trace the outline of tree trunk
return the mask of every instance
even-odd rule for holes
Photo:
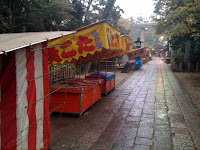
[[[102,16],[102,19],[107,19],[112,9],[113,8],[116,1],[117,0],[108,0],[105,8]]]
[[[177,69],[176,64],[174,60],[175,56],[176,58],[177,52],[178,51],[172,50],[171,53],[171,67],[172,71],[175,71]]]
[[[200,72],[200,63],[196,63],[196,72]]]
[[[94,0],[89,0],[88,5],[86,10],[84,23],[87,23],[88,19],[88,15],[90,7],[93,1]]]
[[[180,63],[178,65],[178,71],[181,72],[183,71],[183,65],[184,64]]]
[[[13,32],[13,14],[14,8],[14,4],[13,0],[9,0],[8,2],[9,6],[9,13],[8,11],[9,15],[9,23],[8,21],[9,25],[9,29],[10,31],[8,32]]]
[[[192,71],[192,65],[193,64],[189,63],[187,65],[187,71],[190,72]]]
[[[40,29],[38,30],[43,31],[45,30],[44,23],[44,18],[42,16],[38,16],[38,21],[40,28]],[[48,26],[48,24],[46,29],[49,31],[50,30]]]
[[[185,50],[184,63],[186,64],[190,63],[190,58],[189,60],[190,56],[190,53],[191,45],[190,41],[186,41],[188,42],[185,42]]]

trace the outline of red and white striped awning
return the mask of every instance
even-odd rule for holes
[[[49,89],[48,74],[44,76],[42,75],[48,73],[48,53],[47,49],[32,51],[32,49],[39,49],[46,46],[46,42],[35,45],[35,46],[31,48],[29,47],[8,53],[8,55],[3,55],[2,58],[3,64],[2,68],[2,72],[0,75],[0,126],[1,130],[0,135],[0,150],[24,150],[29,149],[34,150],[43,149],[49,146],[50,141],[49,98],[47,95],[49,94]],[[36,79],[34,78],[41,76],[41,78]]]

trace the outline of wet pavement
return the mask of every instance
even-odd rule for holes
[[[103,96],[102,99],[80,117],[78,118],[65,115],[56,115],[51,117],[51,149],[54,150],[70,149],[79,150],[85,150],[89,149],[94,150],[145,150],[149,150],[153,149],[158,150],[169,150],[174,149],[178,150],[183,149],[187,150],[200,149],[200,115],[188,96],[184,92],[180,87],[178,82],[167,65],[163,63],[160,59],[156,58],[143,66],[140,70],[136,71],[119,86],[107,96]]]

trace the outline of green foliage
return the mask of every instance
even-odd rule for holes
[[[190,41],[191,45],[191,56],[190,60],[194,62],[195,59],[195,62],[199,61],[200,57],[200,51],[199,47],[200,37],[200,6],[200,1],[198,0],[154,0],[156,1],[155,6],[155,10],[154,12],[160,17],[157,19],[158,23],[156,30],[157,34],[166,34],[171,37],[170,43],[171,43],[173,50],[176,50],[181,49],[183,52],[185,49],[185,43],[186,41]],[[195,57],[199,57],[196,60]]]
[[[97,21],[102,20],[102,17],[105,11],[108,12],[107,19],[111,24],[116,25],[118,20],[123,12],[123,10],[118,6],[114,6],[115,0],[0,0],[0,33],[19,32],[43,31],[68,30],[73,30]],[[121,27],[119,28],[124,32],[127,32]],[[107,5],[111,3],[113,5]]]
[[[16,1],[11,0],[5,1],[7,0],[1,0],[0,10],[1,20],[1,24],[2,28],[0,28],[0,33],[9,32],[19,32],[40,31],[44,31],[57,30],[66,21],[70,18],[70,16],[69,12],[71,9],[69,2],[65,0],[28,0],[30,1],[24,0],[14,0]]]
[[[175,63],[176,63],[177,66],[179,63],[183,63],[184,57],[184,53],[180,52],[178,52],[176,56],[173,58]]]
[[[92,72],[96,70],[97,68],[97,61],[93,61],[91,65],[90,69]]]

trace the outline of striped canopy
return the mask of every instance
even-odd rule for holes
[[[42,149],[48,147],[50,140],[49,100],[48,93],[49,95],[49,84],[48,75],[42,75],[48,73],[48,53],[47,49],[35,51],[33,50],[39,48],[46,47],[46,43],[40,43],[31,48],[29,47],[8,53],[8,55],[2,55],[1,63],[3,63],[2,69],[2,73],[0,76],[0,106],[1,104],[0,115],[1,128],[0,137],[0,150],[13,150]],[[40,78],[36,78],[40,76]]]

